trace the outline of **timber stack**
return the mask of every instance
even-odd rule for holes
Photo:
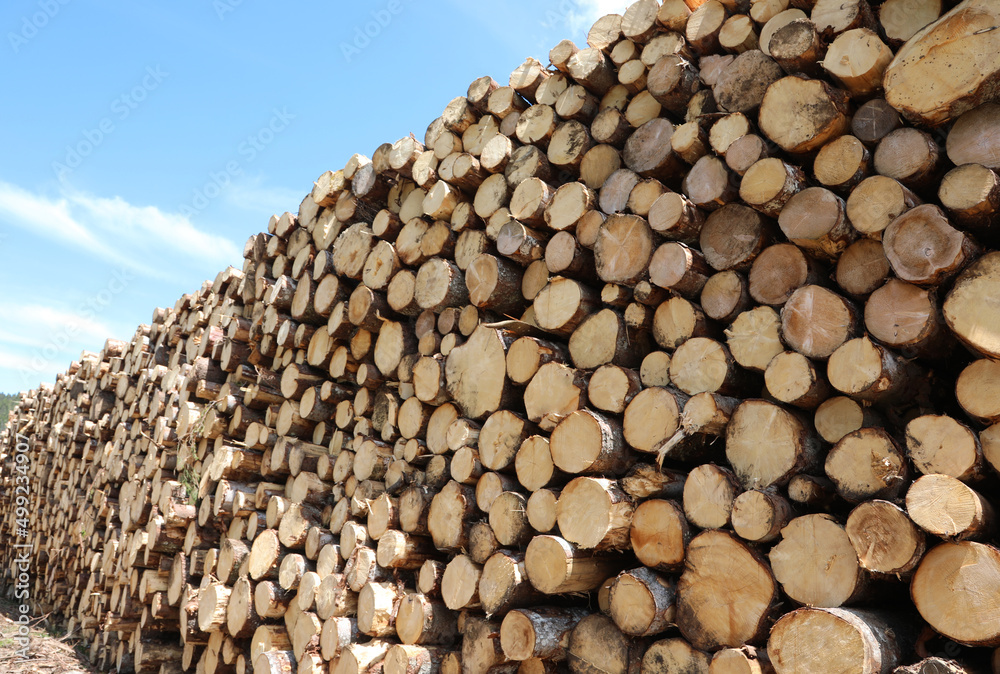
[[[417,137],[411,134],[321,175],[296,212],[277,216],[245,245],[243,269],[229,268],[140,327],[129,341],[112,340],[21,400],[0,442],[0,577],[9,596],[30,596],[35,613],[64,620],[103,669],[141,673],[457,674],[630,673],[1000,673],[1000,556],[997,523],[1000,440],[1000,107],[1000,4],[992,0],[640,0],[596,21],[584,47],[564,40],[549,53],[550,67],[528,58],[505,83],[480,77]],[[30,546],[30,568],[21,575],[15,545]]]

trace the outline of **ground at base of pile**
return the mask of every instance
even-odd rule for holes
[[[6,674],[95,674],[99,671],[90,664],[85,656],[68,643],[65,636],[58,636],[46,629],[45,621],[34,618],[31,624],[27,659],[22,659],[19,650],[19,645],[14,639],[20,629],[16,619],[19,614],[17,605],[0,598],[0,670]]]

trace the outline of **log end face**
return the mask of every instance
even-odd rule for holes
[[[945,321],[954,334],[973,351],[994,359],[1000,358],[1000,304],[997,300],[1000,295],[1000,252],[992,252],[984,255],[961,274],[944,302],[943,309]]]
[[[523,661],[532,657],[535,647],[535,631],[530,619],[522,612],[516,610],[508,613],[501,624],[500,633],[501,646],[505,655],[512,660]]]
[[[798,419],[779,406],[767,401],[751,399],[743,402],[735,411],[727,427],[726,454],[731,466],[745,487],[762,489],[787,480],[799,462],[799,456],[803,449],[801,437],[803,429]]]
[[[847,671],[863,674],[877,674],[891,670],[891,666],[884,667],[878,652],[873,653],[871,641],[875,638],[864,627],[853,624],[833,611],[809,608],[803,608],[785,615],[774,624],[768,643],[768,653],[778,672],[804,672]]]
[[[1000,551],[991,546],[972,542],[942,543],[926,554],[913,578],[911,596],[922,617],[937,631],[958,642],[974,646],[1000,646],[1000,599],[997,588],[997,580],[1000,576]],[[942,583],[940,578],[949,578],[949,583]]]
[[[873,500],[858,505],[848,517],[845,529],[858,556],[859,562],[863,568],[876,573],[893,574],[907,574],[914,570],[925,548],[924,536],[901,508],[887,501]]]
[[[611,515],[612,501],[604,484],[598,479],[582,477],[573,480],[562,492],[557,505],[557,519],[560,531],[567,540],[578,545],[582,548],[595,548],[601,543],[611,524]]]
[[[686,568],[677,585],[676,621],[682,635],[696,648],[703,650],[713,650],[723,647],[738,647],[748,643],[756,643],[763,638],[768,617],[777,594],[777,586],[766,564],[730,533],[721,531],[706,531],[692,540],[689,546]]]
[[[1000,38],[995,29],[1000,11],[988,0],[971,0],[960,5],[914,35],[897,53],[884,74],[883,83],[887,102],[912,123],[923,126],[934,127],[944,124],[985,101],[995,98],[1000,84]]]
[[[572,555],[572,546],[565,540],[555,536],[542,535],[533,537],[527,547],[525,554],[525,565],[529,581],[536,589],[545,594],[557,593],[568,577],[568,562]]]
[[[469,418],[479,419],[498,409],[501,405],[507,380],[506,373],[506,351],[497,331],[480,325],[466,343],[453,349],[448,355],[445,371],[448,389],[456,403]]]

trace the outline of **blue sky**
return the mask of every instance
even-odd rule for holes
[[[510,72],[529,55],[546,63],[549,48],[566,37],[584,46],[587,29],[598,16],[627,7],[625,0],[483,0],[335,2],[207,0],[166,3],[141,0],[7,0],[0,9],[0,223],[0,392],[18,392],[51,380],[85,349],[98,351],[108,335],[127,340],[158,306],[168,306],[228,265],[241,266],[242,245],[251,234],[266,229],[270,214],[294,210],[322,171],[340,168],[355,151],[366,154],[411,132],[421,139],[428,123],[476,77],[488,74],[506,85]]]

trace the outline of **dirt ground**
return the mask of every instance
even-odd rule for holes
[[[63,635],[60,630],[53,629],[43,618],[35,618],[30,625],[28,659],[22,659],[19,652],[20,646],[13,638],[18,635],[19,625],[15,621],[18,616],[17,605],[5,599],[0,599],[0,672],[7,674],[97,674],[98,670],[90,665],[82,649],[74,649],[75,642],[74,635]]]

